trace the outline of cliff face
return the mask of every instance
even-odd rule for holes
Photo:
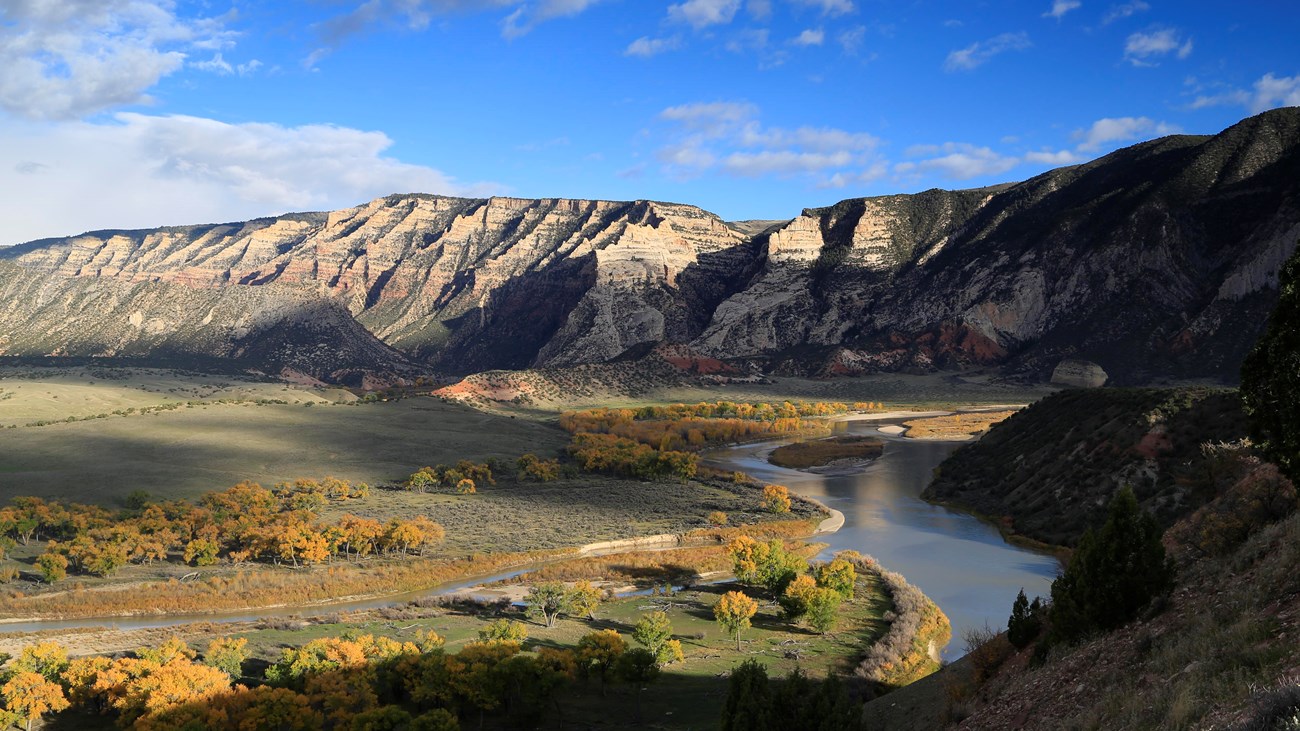
[[[420,367],[456,372],[578,364],[637,358],[661,343],[686,345],[705,356],[753,361],[765,368],[815,374],[943,367],[967,363],[995,364],[1042,376],[1066,356],[1097,362],[1120,384],[1167,376],[1232,378],[1275,300],[1277,270],[1300,237],[1300,109],[1283,109],[1252,118],[1214,137],[1167,137],[1009,187],[849,200],[773,225],[762,221],[731,225],[696,207],[666,203],[391,196],[333,213],[289,215],[234,224],[91,233],[0,250],[17,268],[0,270],[3,304],[0,354],[104,355],[177,348],[225,359],[240,351],[241,337],[210,337],[203,328],[240,332],[240,324],[293,310],[284,327],[327,332],[351,368]],[[155,326],[88,331],[99,307],[125,312],[137,296],[170,314],[143,318]],[[67,290],[75,300],[82,325],[48,328],[50,292]],[[46,297],[43,310],[22,302],[37,281]]]

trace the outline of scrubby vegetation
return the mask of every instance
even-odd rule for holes
[[[1089,525],[1100,525],[1105,519],[1105,506],[1116,490],[1130,485],[1140,504],[1165,528],[1218,493],[1223,472],[1216,455],[1203,450],[1203,444],[1239,442],[1249,431],[1236,391],[1224,389],[1105,389],[1072,389],[1049,396],[991,428],[985,437],[954,452],[942,465],[922,496],[928,500],[953,504],[996,520],[1004,532],[1059,546],[1074,546]]]
[[[858,461],[878,458],[884,451],[884,441],[870,437],[854,436],[846,436],[820,440],[798,442],[778,447],[769,454],[769,462],[778,466],[794,469],[804,469],[821,466],[842,460]]]

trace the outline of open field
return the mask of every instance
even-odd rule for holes
[[[297,399],[299,404],[234,403],[182,406],[174,410],[31,427],[6,428],[0,434],[0,495],[29,495],[108,504],[139,488],[161,498],[191,497],[247,479],[270,485],[280,481],[329,475],[374,484],[400,480],[421,466],[464,459],[479,461],[493,457],[512,461],[526,451],[551,456],[564,447],[568,437],[557,428],[533,421],[483,413],[428,397],[349,405],[327,401],[352,394],[276,384],[239,384],[238,388],[270,398]],[[165,402],[168,388],[189,388],[185,400],[207,388],[206,381],[186,387],[166,378],[128,388],[120,382],[96,381],[94,387],[56,380],[0,379],[4,392],[22,395],[0,401],[0,422],[26,421],[37,413],[50,420],[134,403],[152,405]]]

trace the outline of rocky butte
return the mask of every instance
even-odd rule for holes
[[[988,188],[847,200],[776,224],[730,223],[696,207],[670,203],[394,195],[335,212],[294,214],[229,224],[95,232],[0,249],[0,356],[83,356],[216,363],[273,371],[291,368],[326,380],[358,379],[366,374],[432,371],[455,373],[634,360],[661,346],[762,371],[821,376],[985,365],[1045,380],[1066,360],[1071,376],[1123,385],[1165,377],[1232,380],[1277,299],[1276,273],[1300,237],[1300,108],[1266,111],[1213,136],[1171,136],[1123,149],[1090,163],[1054,170],[1024,182]]]

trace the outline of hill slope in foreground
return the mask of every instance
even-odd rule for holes
[[[791,221],[729,224],[694,206],[667,203],[394,195],[341,211],[287,215],[239,223],[127,231],[101,231],[0,249],[0,356],[83,356],[158,359],[270,371],[296,370],[335,382],[382,376],[567,366],[634,360],[665,344],[746,371],[825,375],[989,365],[1040,378],[1066,357],[1094,360],[1122,384],[1166,377],[1232,379],[1276,298],[1276,271],[1300,239],[1300,108],[1268,111],[1213,136],[1172,136],[1123,149],[1098,160],[996,188],[855,199],[803,212]]]

